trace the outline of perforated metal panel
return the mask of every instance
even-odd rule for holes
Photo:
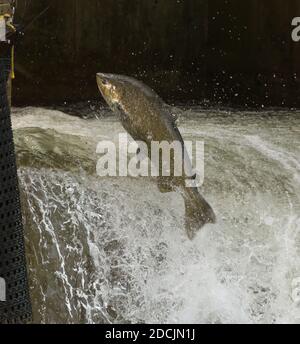
[[[27,275],[24,244],[24,238],[18,184],[16,164],[10,114],[6,89],[7,79],[10,68],[10,59],[0,59],[0,280],[1,296],[0,301],[0,323],[25,323],[30,321],[31,317],[31,309],[27,279]]]

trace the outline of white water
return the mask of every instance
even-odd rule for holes
[[[95,176],[97,142],[102,139],[115,139],[122,128],[114,117],[87,120],[72,117],[60,112],[37,108],[15,109],[13,120],[18,156],[24,213],[26,224],[27,246],[35,322],[100,323],[105,322],[188,323],[300,323],[299,281],[300,275],[300,114],[284,112],[257,113],[203,112],[196,108],[185,112],[179,126],[185,139],[204,140],[206,145],[205,183],[202,192],[217,213],[218,223],[204,228],[192,243],[184,234],[182,198],[175,194],[160,194],[154,182],[143,179],[102,179]]]

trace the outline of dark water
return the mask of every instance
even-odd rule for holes
[[[127,178],[100,178],[96,176],[96,144],[105,138],[115,140],[122,129],[118,121],[112,116],[99,119],[80,119],[61,112],[39,108],[15,109],[13,118],[26,231],[26,239],[35,323],[116,323],[120,322],[173,323],[300,323],[300,151],[300,114],[296,112],[236,113],[213,111],[204,112],[196,108],[184,112],[180,122],[180,129],[185,139],[204,140],[206,149],[205,168],[205,182],[202,191],[217,213],[218,224],[206,226],[193,242],[188,241],[184,231],[183,202],[180,196],[173,194],[160,194],[152,180]]]

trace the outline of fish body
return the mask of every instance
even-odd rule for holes
[[[170,144],[175,142],[180,143],[182,158],[182,177],[174,174],[176,162],[174,156],[170,156],[171,162],[170,167],[170,176],[165,177],[162,173],[162,167],[160,166],[160,173],[157,181],[159,189],[163,192],[179,191],[183,195],[185,202],[185,221],[186,231],[189,238],[193,239],[198,230],[208,223],[216,223],[216,218],[214,212],[211,207],[201,195],[196,187],[187,187],[186,181],[194,178],[192,171],[192,165],[185,149],[184,142],[176,123],[176,115],[172,112],[172,108],[165,103],[153,90],[143,83],[133,78],[120,75],[98,73],[97,76],[97,83],[100,91],[109,106],[118,116],[124,128],[132,137],[136,142],[145,142],[150,153],[153,142],[166,142]],[[161,156],[159,166],[164,163]]]

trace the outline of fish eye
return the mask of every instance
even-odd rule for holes
[[[107,84],[108,86],[108,81],[105,79],[102,80],[102,85],[106,86]]]

